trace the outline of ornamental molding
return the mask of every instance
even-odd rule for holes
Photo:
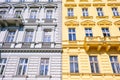
[[[84,26],[94,26],[95,24],[95,22],[90,20],[88,20],[81,22],[81,25]]]
[[[96,23],[100,26],[108,26],[112,25],[112,22],[107,20],[102,20]]]
[[[114,21],[114,25],[120,25],[120,20],[119,20],[115,22]]]
[[[85,4],[87,3],[83,3],[78,5],[80,6],[78,7],[90,7],[92,5],[89,3]]]
[[[100,7],[103,6],[101,7],[105,6],[105,3],[94,3],[93,6],[96,7]]]
[[[64,4],[65,7],[77,7],[77,4]]]
[[[106,5],[111,6],[120,6],[120,3],[109,3]]]
[[[79,22],[72,20],[68,21],[66,21],[65,24],[67,26],[79,26]]]

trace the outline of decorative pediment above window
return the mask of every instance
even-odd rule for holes
[[[26,7],[26,4],[21,3],[17,4],[19,3],[12,5],[16,8],[22,8]]]
[[[79,23],[76,21],[71,20],[64,23],[66,24],[64,25],[69,26],[79,26]]]
[[[32,3],[34,4],[31,4],[27,5],[31,8],[38,8],[43,6],[40,4]]]
[[[105,3],[94,3],[93,5],[94,7],[98,7],[105,6]]]
[[[120,6],[120,3],[109,3],[106,5],[111,6]]]
[[[114,25],[119,25],[120,27],[120,20],[119,20],[115,22],[114,21]]]
[[[92,5],[88,3],[81,3],[83,4],[79,4],[79,7],[90,7]]]
[[[44,7],[47,8],[57,8],[57,4],[49,3],[48,4],[44,4]]]
[[[4,8],[2,7],[6,8],[11,7],[11,5],[6,3],[4,4],[0,4],[0,9],[1,7]]]
[[[112,22],[107,20],[102,20],[101,22],[100,20],[97,24],[100,26],[108,26],[112,25]]]
[[[66,4],[63,6],[68,7],[77,7],[77,5],[75,4]]]
[[[95,22],[90,20],[88,20],[81,22],[81,25],[84,26],[94,26],[95,24]]]

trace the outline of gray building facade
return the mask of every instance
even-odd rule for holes
[[[1,56],[0,61],[0,80],[61,80],[61,55],[62,51],[61,44],[61,30],[62,26],[61,19],[61,9],[62,7],[61,0],[1,0],[0,3],[0,52]]]

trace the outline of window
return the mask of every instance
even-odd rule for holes
[[[84,16],[88,16],[88,9],[86,8],[82,8],[83,17]]]
[[[109,29],[107,28],[102,28],[103,36],[106,37],[110,37]]]
[[[90,28],[85,28],[85,31],[86,37],[93,37],[92,29]]]
[[[5,10],[1,10],[3,11],[0,11],[0,14],[4,15],[5,13],[6,15],[6,11]]]
[[[48,75],[48,72],[49,60],[48,58],[42,58],[40,64],[40,75]]]
[[[48,2],[53,2],[53,0],[48,0]]]
[[[52,17],[53,11],[51,10],[47,10],[46,15],[47,20],[48,19],[52,19]]]
[[[75,28],[69,28],[68,32],[69,30],[69,40],[72,41],[76,40],[76,35]]]
[[[10,2],[10,0],[5,0],[5,2]]]
[[[25,38],[25,42],[32,42],[33,34],[33,30],[26,30]]]
[[[104,16],[102,8],[97,8],[98,17],[99,16]]]
[[[93,73],[99,73],[99,70],[97,58],[96,56],[91,56],[89,57],[91,69],[92,74]]]
[[[36,17],[37,11],[35,10],[31,10],[30,17],[30,19],[36,19]]]
[[[16,18],[20,18],[21,14],[21,12],[23,11],[19,10],[15,12],[15,16]]]
[[[15,30],[9,30],[8,33],[6,40],[6,42],[13,42],[15,35]]]
[[[27,58],[20,58],[18,68],[18,75],[26,75],[27,70],[28,60]]]
[[[25,0],[19,0],[19,2],[25,2]]]
[[[53,30],[49,29],[44,29],[44,35],[43,42],[51,42],[51,34],[52,32],[51,31]]]
[[[1,58],[0,61],[0,75],[3,75],[3,71],[4,72],[7,60],[6,58]]]
[[[76,56],[70,56],[70,72],[73,73],[78,73],[79,72],[78,67],[78,57]]]
[[[68,16],[71,16],[69,17],[74,16],[74,13],[73,8],[68,8]]]
[[[120,63],[118,63],[118,59],[117,56],[110,56],[110,60],[113,72],[114,73],[120,73]]]
[[[119,16],[119,13],[117,8],[112,8],[113,15],[115,16]]]
[[[34,0],[34,2],[39,2],[39,0]]]

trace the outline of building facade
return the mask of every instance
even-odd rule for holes
[[[120,0],[62,0],[62,24],[62,46],[63,50],[62,57],[62,80],[120,80],[120,36]]]
[[[0,80],[61,80],[61,51],[62,53],[61,44],[61,31],[62,27],[61,22],[61,0],[0,0],[0,52],[1,56],[0,63]]]

